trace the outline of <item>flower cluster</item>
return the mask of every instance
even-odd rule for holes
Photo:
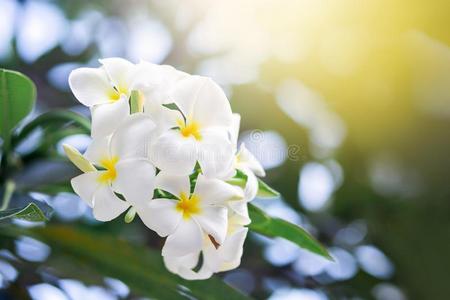
[[[247,205],[256,195],[258,188],[258,176],[265,176],[263,168],[243,144],[237,145],[240,116],[232,113],[229,102],[220,87],[209,78],[190,75],[167,66],[141,62],[134,64],[119,58],[100,59],[101,66],[97,68],[80,68],[73,71],[69,78],[70,87],[76,98],[84,105],[90,107],[92,118],[92,141],[83,155],[69,145],[64,146],[70,160],[84,173],[71,180],[74,191],[93,209],[93,216],[100,221],[109,221],[127,211],[125,219],[130,222],[136,213],[145,225],[162,237],[166,237],[162,252],[165,265],[170,271],[188,279],[207,279],[214,273],[236,268],[240,263],[247,231],[246,225],[250,223]],[[237,175],[245,179],[243,186],[230,184]]]

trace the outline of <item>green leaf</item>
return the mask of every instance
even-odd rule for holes
[[[15,183],[9,179],[5,184],[5,186],[2,192],[2,202],[0,208],[0,221],[8,220],[9,219],[14,218],[26,220],[28,221],[39,222],[48,220],[51,214],[52,210],[50,206],[45,203],[37,201],[30,196],[17,193],[15,193]]]
[[[30,113],[34,105],[36,94],[36,89],[34,83],[26,76],[18,72],[4,69],[0,69],[0,131],[0,135],[3,140],[4,151],[9,151],[11,133],[15,126]]]
[[[258,178],[258,191],[256,196],[260,198],[275,198],[280,196],[279,192],[272,188],[267,184],[265,182]],[[242,172],[239,170],[237,170],[236,175],[231,179],[227,181],[230,184],[244,188],[246,184],[247,180],[247,176]]]
[[[50,125],[50,124],[62,126],[63,125],[72,125],[82,130],[85,134],[89,135],[91,128],[90,121],[86,118],[77,113],[70,111],[51,111],[40,115],[27,124],[21,129],[19,133],[13,136],[13,146],[16,146],[30,134],[38,128]]]
[[[19,230],[11,228],[6,232],[0,232],[0,234],[17,236],[25,234],[41,240],[48,244],[52,249],[52,256],[61,255],[64,261],[73,260],[78,264],[83,264],[95,272],[99,272],[104,276],[116,278],[122,281],[130,287],[134,294],[151,298],[162,299],[183,299],[190,298],[212,300],[249,299],[226,284],[217,277],[213,277],[207,280],[193,281],[187,281],[167,271],[162,261],[160,251],[142,246],[133,245],[126,241],[110,234],[102,234],[97,231],[82,230],[67,226],[50,225],[44,228],[37,228],[30,231]]]
[[[264,198],[272,198],[279,197],[280,195],[280,193],[274,189],[272,188],[264,182],[262,180],[258,179],[258,188],[257,197]]]
[[[174,103],[170,103],[168,104],[163,104],[163,106],[171,110],[180,110],[178,106]]]
[[[7,210],[0,211],[0,220],[2,220],[12,218],[16,218],[34,222],[38,222],[47,221],[48,219],[41,209],[34,203],[29,203],[26,207],[22,208],[7,209]]]
[[[269,237],[280,237],[290,241],[296,244],[300,247],[323,257],[329,260],[333,260],[333,259],[325,248],[313,237],[301,227],[278,218],[273,218],[269,216],[259,208],[249,203],[249,213],[252,221],[249,227],[251,230]]]

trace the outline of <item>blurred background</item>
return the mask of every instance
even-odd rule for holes
[[[0,0],[0,67],[22,71],[37,83],[38,99],[35,114],[59,108],[70,108],[87,115],[87,111],[79,106],[68,89],[67,76],[72,69],[82,66],[98,66],[98,58],[118,56],[137,62],[142,59],[161,64],[169,64],[188,72],[212,77],[226,91],[234,111],[242,115],[241,138],[267,169],[266,181],[282,193],[282,200],[256,200],[269,214],[282,217],[305,227],[330,249],[337,262],[330,264],[284,240],[271,240],[251,233],[246,242],[243,261],[239,269],[220,275],[226,282],[254,298],[263,299],[375,299],[379,300],[446,299],[450,292],[450,2],[446,0],[422,1],[412,0],[239,0],[217,1],[198,0],[134,1],[26,1]],[[23,237],[12,243],[0,242],[0,299],[43,299],[136,299],[141,296],[117,279],[70,269],[60,260],[54,259],[61,253],[34,239]],[[37,193],[33,197],[44,199],[55,208],[52,223],[65,223],[107,231],[133,242],[158,248],[162,242],[137,220],[125,227],[122,220],[103,224],[94,221],[88,208],[75,195],[68,193],[49,194]],[[63,176],[46,164],[23,174],[24,180],[35,181],[51,175],[66,183],[72,174]],[[65,140],[83,150],[89,141],[87,136],[77,135]],[[32,137],[21,151],[25,153],[33,147]]]

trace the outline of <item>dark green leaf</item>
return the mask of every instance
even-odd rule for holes
[[[290,241],[296,244],[300,247],[314,253],[326,258],[326,259],[333,260],[328,252],[320,243],[301,227],[278,218],[273,218],[269,216],[256,206],[249,204],[249,212],[252,222],[249,226],[250,229],[258,233],[271,237],[280,237]]]
[[[50,125],[58,125],[61,129],[63,125],[72,125],[80,130],[75,133],[81,133],[90,134],[91,125],[89,120],[77,113],[70,111],[51,111],[43,114],[37,117],[23,127],[18,134],[13,137],[13,145],[17,145],[23,140],[31,133],[38,128]],[[63,134],[63,132],[57,134],[62,138],[61,134]]]
[[[2,220],[12,218],[16,218],[34,222],[38,222],[47,221],[48,219],[41,209],[34,203],[29,203],[26,207],[22,208],[18,208],[3,210],[5,211],[0,211],[0,220]]]
[[[179,110],[178,106],[174,103],[171,103],[167,104],[163,104],[163,106],[169,109],[174,110]]]
[[[28,234],[47,243],[52,249],[52,255],[61,255],[84,264],[103,275],[119,279],[125,283],[137,294],[151,298],[164,299],[186,299],[186,295],[198,299],[225,299],[248,299],[216,277],[201,281],[186,281],[175,275],[168,272],[163,264],[160,252],[147,247],[132,245],[128,242],[111,235],[103,235],[99,233],[66,226],[57,226],[53,225],[24,232],[16,232],[15,235]],[[11,228],[9,232],[1,232],[0,234],[11,234]]]
[[[0,69],[0,135],[3,139],[4,147],[5,151],[9,148],[11,132],[18,123],[30,113],[34,105],[36,94],[36,89],[34,83],[27,77],[21,73],[9,70]]]

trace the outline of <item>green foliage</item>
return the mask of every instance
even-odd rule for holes
[[[0,182],[3,186],[2,201],[0,208],[0,221],[4,222],[14,218],[23,219],[29,221],[39,222],[48,220],[52,210],[49,206],[44,203],[34,201],[31,197],[15,193],[15,184],[11,180],[16,172],[22,168],[21,160],[13,157],[13,149],[32,132],[39,127],[46,129],[52,129],[49,133],[45,134],[40,146],[46,151],[58,141],[66,136],[78,133],[90,133],[90,127],[89,120],[75,113],[68,111],[50,112],[39,116],[30,122],[24,125],[19,132],[13,132],[17,126],[31,111],[34,105],[36,96],[36,89],[34,83],[26,76],[18,72],[4,69],[0,69],[0,136],[3,141],[1,156],[0,173],[1,173]],[[55,130],[50,127],[58,125],[58,130]],[[60,125],[68,125],[63,128]]]
[[[52,249],[52,256],[59,255],[68,259],[73,259],[79,263],[83,263],[94,272],[99,272],[103,275],[119,279],[128,285],[137,295],[160,299],[182,299],[191,298],[212,300],[247,299],[244,295],[235,290],[216,277],[201,281],[186,281],[170,273],[165,269],[159,252],[142,246],[133,245],[110,234],[103,235],[97,232],[77,229],[72,226],[61,226],[51,225],[46,227],[24,232],[22,231],[16,232],[12,229],[5,233],[0,233],[17,236],[25,234],[30,235],[47,243]]]
[[[13,218],[23,219],[24,220],[38,222],[49,220],[48,219],[51,213],[51,208],[47,205],[43,203],[39,203],[39,205],[30,197],[26,195],[22,195],[15,193],[15,184],[11,181],[7,181],[4,188],[2,198],[2,202],[0,208],[0,222]]]
[[[257,197],[262,198],[275,198],[280,196],[280,193],[258,178],[258,188]],[[227,182],[230,184],[242,187],[243,188],[245,187],[247,180],[247,176],[242,172],[238,170],[237,169],[236,175],[230,180]]]
[[[25,220],[29,221],[38,222],[47,221],[48,219],[42,210],[34,203],[29,203],[28,205],[22,208],[7,209],[7,210],[0,211],[0,221],[3,220],[11,218],[16,218]]]
[[[58,127],[58,131],[61,131],[62,125],[73,125],[81,131],[72,134],[83,133],[89,134],[91,126],[88,119],[74,112],[70,111],[51,111],[40,115],[24,126],[18,134],[13,137],[13,144],[16,145],[25,138],[31,133],[35,130],[40,127],[45,127],[50,125],[54,125]],[[70,132],[66,135],[70,135],[72,133]],[[61,139],[65,136],[60,136]]]
[[[273,198],[281,196],[279,192],[272,188],[260,179],[258,179],[258,188],[257,197],[264,198]]]
[[[299,226],[278,218],[273,218],[269,216],[260,209],[253,205],[249,204],[249,212],[252,223],[248,226],[251,230],[269,237],[281,237],[294,243],[300,247],[319,255],[329,260],[333,260],[327,250],[315,239],[307,232]]]
[[[11,131],[17,126],[19,122],[29,114],[33,108],[36,96],[36,89],[34,83],[27,77],[21,73],[9,70],[0,69],[0,114],[1,118],[0,125],[0,135],[3,140],[3,147],[4,151],[8,151],[10,144]]]

